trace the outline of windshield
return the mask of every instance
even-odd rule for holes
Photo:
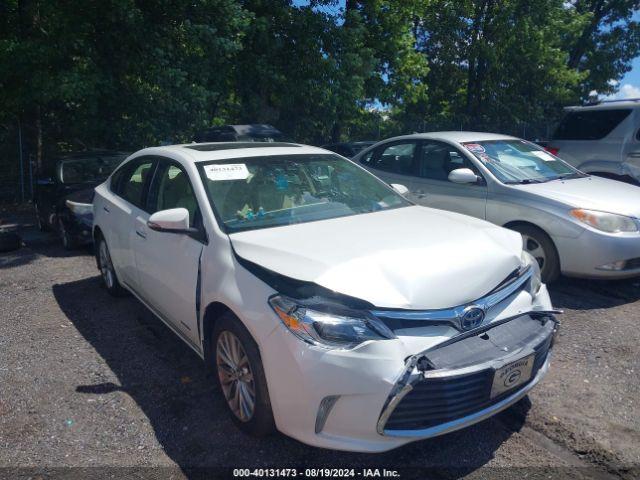
[[[60,172],[60,179],[62,183],[67,184],[90,183],[100,183],[105,180],[118,165],[124,160],[125,156],[122,155],[118,156],[90,157],[69,159],[61,161]]]
[[[558,158],[537,146],[523,140],[505,139],[498,140],[462,143],[466,148],[477,158],[501,181],[505,183],[538,183],[556,179],[583,176],[580,172]]]
[[[229,233],[240,231],[301,223],[390,209],[411,205],[406,200],[385,184],[354,164],[337,156],[328,154],[253,157],[210,162],[199,165],[200,173],[210,201],[218,217]]]

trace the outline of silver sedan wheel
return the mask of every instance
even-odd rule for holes
[[[106,243],[103,241],[101,241],[99,247],[99,261],[102,278],[107,288],[109,289],[113,288],[115,282],[114,281],[115,277],[111,260]]]
[[[236,417],[243,422],[247,422],[253,417],[256,399],[255,386],[252,369],[246,352],[240,341],[232,332],[224,330],[218,337],[216,348],[216,358],[217,370],[223,392],[230,408]]]
[[[535,258],[538,263],[541,270],[543,269],[546,262],[546,253],[541,245],[537,239],[526,234],[522,234],[524,245],[525,250]]]

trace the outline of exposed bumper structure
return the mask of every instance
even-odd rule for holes
[[[531,381],[523,387],[510,395],[491,405],[483,409],[469,415],[432,427],[416,430],[383,430],[383,434],[388,436],[425,439],[434,437],[462,429],[484,420],[494,415],[516,403],[526,395],[544,376],[548,371],[550,357],[547,357],[542,367]]]
[[[549,354],[557,327],[557,323],[551,312],[537,312],[506,319],[461,335],[408,359],[405,371],[392,391],[378,420],[377,430],[380,434],[394,437],[425,438],[440,435],[476,423],[509,406],[521,398],[541,379],[548,367]],[[522,363],[530,362],[526,371],[519,366],[512,371],[515,379],[513,387],[499,390],[495,393],[495,377],[503,368]]]

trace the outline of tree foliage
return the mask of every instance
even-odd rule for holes
[[[168,141],[189,141],[196,130],[214,124],[256,122],[272,123],[296,140],[316,143],[369,137],[434,128],[476,128],[508,131],[513,124],[543,122],[555,118],[562,105],[583,100],[592,89],[610,94],[640,50],[640,26],[633,16],[640,2],[629,0],[368,0],[314,0],[302,4],[288,0],[5,0],[0,3],[0,124],[12,133],[20,123],[28,150],[40,159],[51,150],[90,147],[133,149]]]

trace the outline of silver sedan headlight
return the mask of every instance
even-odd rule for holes
[[[583,209],[574,209],[569,212],[571,216],[581,222],[599,230],[610,233],[633,232],[638,232],[638,226],[632,218],[626,216],[605,212]]]
[[[532,270],[532,274],[530,283],[529,288],[529,293],[533,296],[537,295],[540,289],[542,284],[541,277],[541,273],[539,265],[535,258],[529,253],[523,250],[521,256],[521,267],[526,268],[530,267]]]
[[[347,313],[332,312],[330,307],[323,311],[303,305],[293,299],[280,295],[275,295],[269,299],[270,306],[289,330],[305,342],[327,348],[340,348],[345,349],[352,348],[367,340],[380,340],[396,337],[386,325],[376,318],[366,313],[355,312]],[[324,310],[321,305],[316,308]]]

